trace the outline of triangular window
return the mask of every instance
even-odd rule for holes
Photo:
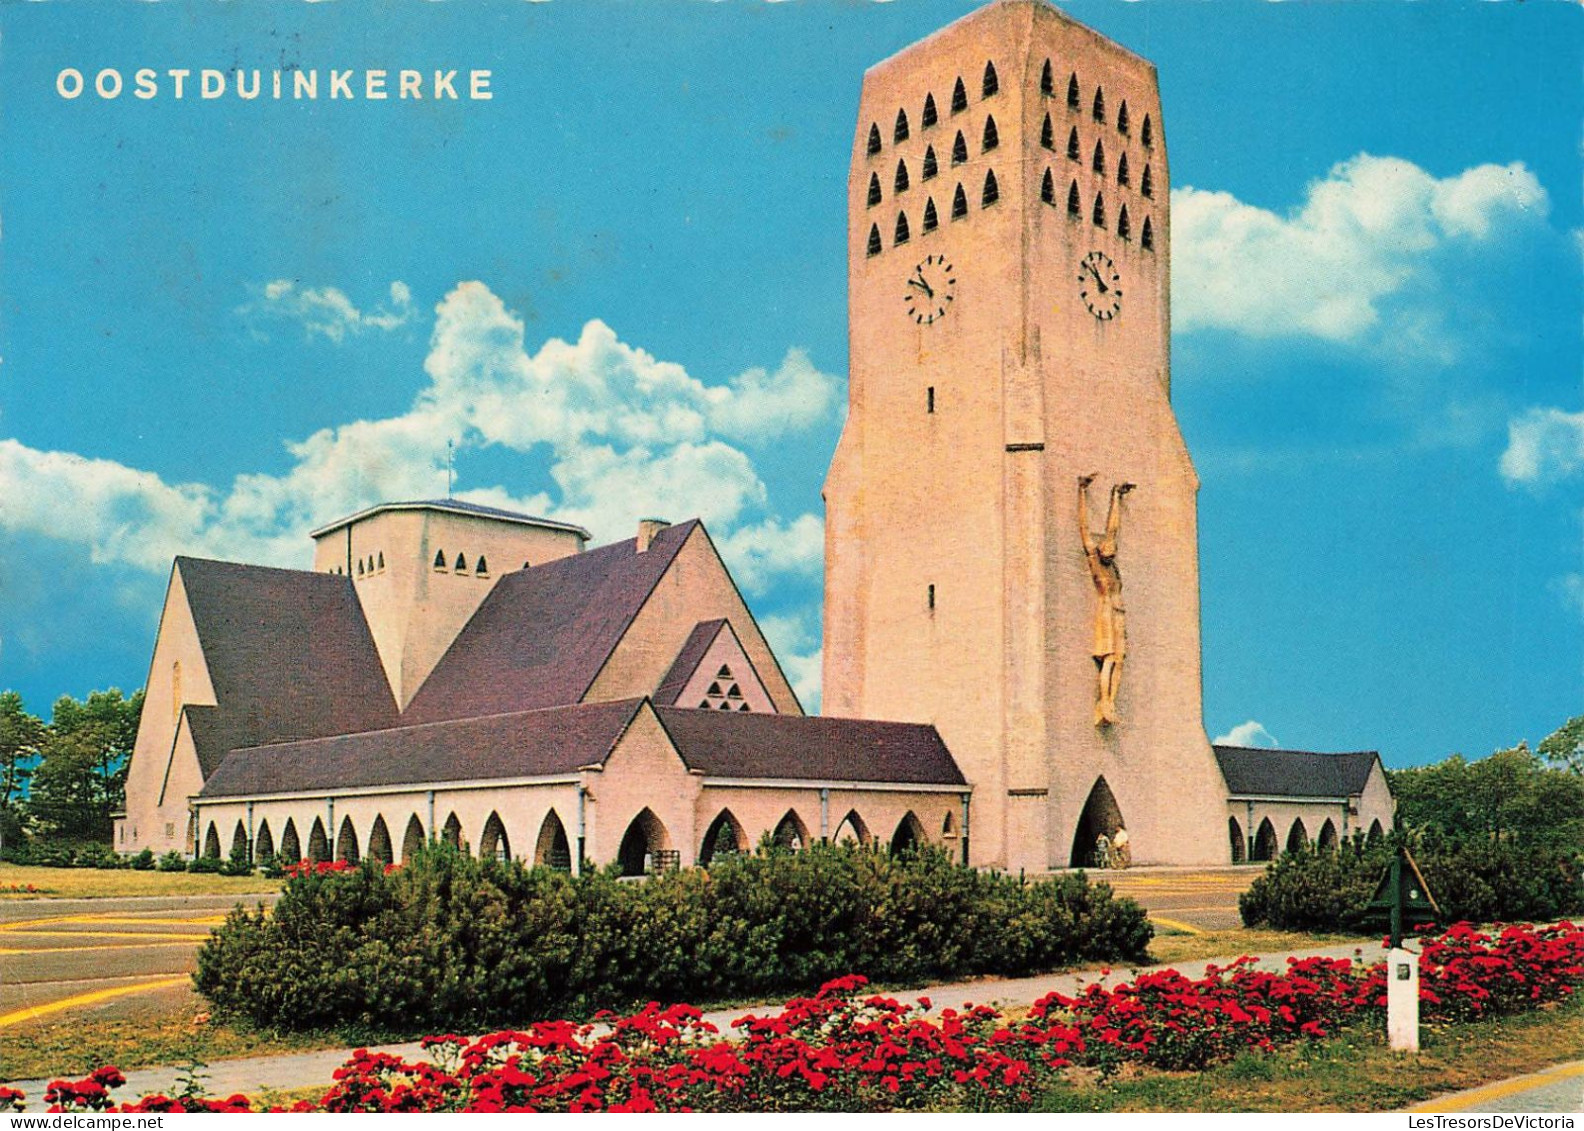
[[[1074,127],[1070,133],[1067,146],[1067,155],[1069,159],[1076,160],[1081,160],[1081,154],[1080,143],[1077,129]]]
[[[438,550],[433,563],[434,568],[438,570],[444,570],[446,567],[446,560],[443,550]]]
[[[1103,92],[1103,88],[1097,88],[1092,108],[1092,113],[1093,119],[1097,122],[1104,123],[1106,120],[1106,113]]]
[[[1153,186],[1150,166],[1146,164],[1141,178],[1140,191],[1143,196],[1147,198],[1152,198],[1153,194]]]
[[[1154,246],[1152,227],[1150,218],[1146,217],[1143,223],[1140,242],[1142,247],[1147,250],[1153,250]]]
[[[882,250],[882,243],[880,234],[877,225],[872,225],[867,244],[867,254],[871,256],[879,255]]]
[[[1048,204],[1054,204],[1054,183],[1051,171],[1047,169],[1044,174],[1041,187],[1041,201]]]
[[[1067,104],[1070,109],[1077,110],[1081,108],[1081,98],[1079,84],[1075,74],[1071,74],[1067,92]]]
[[[1118,222],[1117,231],[1119,237],[1125,240],[1130,239],[1131,231],[1129,217],[1126,205],[1125,204],[1120,207]]]
[[[928,198],[923,214],[922,227],[923,231],[928,232],[936,229],[938,225],[938,217],[933,198]]]
[[[1092,168],[1095,173],[1104,175],[1106,168],[1103,141],[1097,141],[1096,145],[1093,152],[1092,163]]]
[[[894,184],[894,191],[898,193],[906,191],[910,185],[909,175],[904,161],[899,160],[896,168]]]
[[[932,145],[926,149],[922,164],[921,179],[927,180],[936,176],[938,171],[936,155]]]
[[[1124,151],[1118,158],[1117,175],[1118,183],[1125,186],[1130,184],[1130,176],[1127,155]]]
[[[867,198],[867,204],[871,207],[881,202],[882,198],[882,192],[880,183],[877,174],[872,173],[868,189]]]
[[[958,76],[954,87],[951,106],[952,113],[958,113],[968,108],[965,88],[962,81]]]
[[[992,115],[986,119],[982,140],[982,151],[987,152],[996,148],[999,143],[998,132]]]
[[[1097,193],[1092,213],[1092,221],[1093,225],[1102,228],[1106,226],[1106,217],[1105,208],[1103,200],[1103,194]]]
[[[1117,128],[1120,133],[1125,134],[1129,133],[1130,125],[1127,105],[1124,100],[1119,107],[1117,118]]]
[[[931,92],[926,97],[921,117],[921,128],[927,128],[934,126],[938,120],[936,105]]]
[[[963,133],[959,131],[956,136],[953,146],[952,155],[952,165],[958,165],[966,162],[968,158],[966,143]]]
[[[1044,116],[1043,123],[1041,129],[1040,142],[1041,146],[1047,149],[1054,149],[1054,135],[1052,119],[1048,113]]]
[[[894,245],[900,245],[908,242],[910,235],[909,225],[905,213],[899,212],[897,218],[894,233]]]
[[[1075,179],[1070,185],[1067,203],[1067,209],[1069,214],[1075,216],[1081,215],[1081,204],[1078,186]]]
[[[989,170],[986,175],[982,193],[982,206],[987,207],[997,202],[999,196],[998,185],[993,170]]]
[[[982,91],[982,97],[988,98],[998,93],[999,86],[997,74],[992,62],[987,62],[983,76]]]
[[[1040,91],[1042,95],[1051,96],[1054,92],[1054,83],[1052,63],[1048,58],[1044,63],[1040,80]]]
[[[899,109],[896,119],[894,130],[894,141],[898,143],[902,142],[908,139],[909,135],[909,126],[907,117],[905,111]]]
[[[1153,134],[1150,116],[1146,114],[1141,129],[1141,142],[1147,148],[1152,146],[1153,142]]]
[[[870,156],[879,153],[882,147],[881,135],[876,124],[872,124],[868,140],[867,152]]]

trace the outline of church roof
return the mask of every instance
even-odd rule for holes
[[[638,554],[634,538],[502,576],[406,708],[403,720],[414,723],[516,712],[579,702],[686,541],[701,524],[694,520],[659,530],[647,551]]]
[[[654,696],[654,701],[661,705],[674,705],[703,658],[723,627],[728,623],[723,617],[698,623],[689,635],[672,666],[661,682]]]
[[[540,777],[575,773],[580,767],[604,762],[644,701],[637,698],[396,728],[235,750],[209,778],[198,796],[208,798],[429,783]]]
[[[1230,793],[1234,796],[1278,796],[1285,797],[1344,798],[1362,793],[1372,769],[1380,760],[1377,751],[1326,753],[1216,745],[1213,749]]]
[[[181,557],[175,560],[217,702],[216,706],[188,709],[200,766],[207,777],[233,747],[395,726],[397,710],[350,577]]]
[[[566,531],[578,534],[586,541],[590,538],[589,532],[581,526],[529,515],[515,511],[453,499],[437,499],[381,503],[330,523],[311,532],[310,537],[318,538],[371,515],[394,510],[432,510],[481,517]]]
[[[680,756],[689,767],[711,777],[842,782],[872,782],[967,786],[964,777],[933,726],[841,718],[695,709],[659,706],[655,710]]]

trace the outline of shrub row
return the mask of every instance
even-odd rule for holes
[[[600,871],[579,876],[468,856],[444,845],[431,845],[390,873],[370,864],[349,872],[303,870],[291,877],[272,912],[235,910],[199,952],[196,985],[220,1012],[275,1030],[337,1029],[388,1034],[487,1027],[657,1000],[729,1000],[812,986],[850,971],[898,984],[989,973],[1012,976],[1056,968],[1080,960],[1114,961],[1142,959],[1153,931],[1139,906],[1075,875],[1035,882],[962,868],[937,849],[897,855],[853,846],[814,846],[800,854],[768,849],[634,882]]]
[[[7,846],[0,860],[19,865],[106,870],[129,869],[143,871],[214,873],[226,875],[247,875],[253,872],[253,866],[245,861],[207,857],[188,858],[174,850],[158,857],[148,848],[129,856],[120,855],[111,846],[101,843],[50,843],[31,841]],[[281,875],[279,868],[270,873],[271,862],[261,861],[260,867],[267,874]]]

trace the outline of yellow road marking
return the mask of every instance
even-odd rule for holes
[[[184,975],[180,977],[162,979],[94,991],[35,1006],[26,1007],[0,1016],[0,1029],[23,1022],[79,1006],[92,1004],[117,997],[171,987],[190,983],[190,976]]]
[[[183,919],[178,918],[164,919],[141,918],[103,914],[78,914],[9,922],[0,922],[0,932],[16,931],[41,926],[61,924],[91,924],[98,923],[121,924],[189,925],[199,926],[224,922],[224,916],[206,916],[201,918]]]
[[[0,955],[48,955],[106,950],[130,950],[157,947],[170,947],[192,945],[186,940],[180,942],[168,941],[159,941],[141,944],[137,943],[127,944],[107,944],[72,947],[68,946],[64,947],[56,946],[37,948],[0,948]]]
[[[1584,1075],[1584,1062],[1575,1062],[1535,1074],[1520,1077],[1473,1089],[1455,1096],[1410,1107],[1406,1110],[1413,1112],[1438,1113],[1463,1111],[1476,1108],[1485,1103],[1576,1076]]]
[[[32,930],[19,933],[24,937],[30,938],[53,937],[119,937],[156,940],[167,939],[191,940],[200,942],[210,938],[210,933],[141,932],[108,930],[84,930]]]
[[[1154,922],[1172,929],[1179,930],[1192,935],[1198,935],[1204,933],[1201,929],[1177,920],[1151,914],[1147,917]]]

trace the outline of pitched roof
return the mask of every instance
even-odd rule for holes
[[[403,720],[415,723],[515,712],[576,703],[582,698],[686,540],[700,524],[694,520],[659,530],[646,553],[638,553],[634,538],[502,576],[407,707]]]
[[[1213,749],[1230,793],[1236,796],[1277,796],[1340,798],[1361,794],[1379,755],[1374,751],[1326,753],[1216,745]]]
[[[966,780],[933,726],[841,718],[711,710],[656,706],[656,712],[686,765],[709,776],[745,779],[775,779],[946,785],[966,785]]]
[[[529,515],[519,512],[453,499],[437,499],[381,503],[332,522],[311,532],[310,537],[317,538],[374,514],[392,510],[432,510],[476,516],[573,532],[588,540],[591,536],[585,528],[576,525]]]
[[[723,617],[701,622],[696,625],[683,645],[671,668],[661,682],[654,696],[656,705],[674,705],[711,645],[727,622]]]
[[[234,750],[209,778],[199,796],[208,798],[440,782],[532,777],[575,773],[580,767],[605,761],[644,700],[630,699],[428,724]]]
[[[183,557],[176,561],[217,703],[207,710],[190,711],[201,770],[209,776],[231,747],[395,726],[397,709],[350,577]]]

